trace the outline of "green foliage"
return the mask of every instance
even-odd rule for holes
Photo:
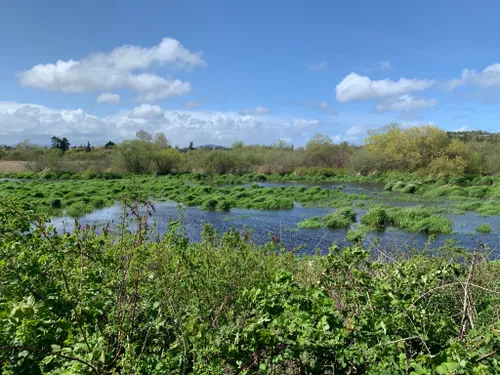
[[[446,233],[452,233],[452,221],[447,218],[433,214],[431,209],[420,206],[415,206],[413,207],[393,207],[387,210],[386,211],[388,222],[391,225],[398,228],[415,233],[420,232],[429,234]]]
[[[306,219],[298,223],[297,226],[300,228],[316,229],[324,227],[319,217],[314,217],[312,218]]]
[[[406,207],[394,207],[374,206],[361,218],[361,222],[366,226],[373,230],[384,230],[387,225],[393,226],[403,230],[415,233],[421,232],[429,234],[448,233],[452,233],[452,222],[450,219],[434,214],[432,209],[420,206]]]
[[[384,230],[388,222],[388,218],[385,207],[376,206],[371,208],[362,216],[361,221],[364,225],[376,230]]]
[[[325,227],[330,229],[347,228],[354,222],[356,221],[356,214],[352,208],[342,207],[331,213],[327,215],[320,217],[316,217],[307,219],[298,223],[298,227],[305,228],[318,228]]]
[[[476,231],[480,233],[490,233],[491,231],[491,226],[487,224],[483,224],[477,227],[476,226]]]
[[[231,231],[220,235],[210,226],[204,226],[200,243],[188,243],[182,221],[171,221],[168,234],[154,241],[147,230],[147,214],[141,217],[138,203],[131,204],[118,233],[97,232],[92,229],[77,229],[71,234],[60,235],[42,218],[12,201],[0,210],[0,363],[2,374],[238,374],[324,374],[325,370],[341,374],[449,374],[492,374],[500,372],[498,306],[500,302],[500,267],[498,263],[485,261],[481,252],[472,257],[448,247],[430,256],[419,252],[410,257],[394,254],[391,263],[382,263],[371,258],[370,252],[357,245],[341,249],[334,246],[326,257],[298,256],[285,252],[274,243],[258,246],[252,243],[247,234]],[[474,324],[464,323],[464,287],[467,283]],[[137,232],[129,233],[131,222],[139,223]]]
[[[182,161],[183,159],[181,154],[177,151],[171,148],[166,148],[156,152],[153,157],[153,161],[155,165],[156,170],[159,174],[163,174],[172,173],[178,171],[181,167]]]

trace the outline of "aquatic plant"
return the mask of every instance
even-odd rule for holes
[[[480,233],[490,233],[491,231],[491,226],[488,224],[483,224],[481,225],[476,227],[476,231]]]

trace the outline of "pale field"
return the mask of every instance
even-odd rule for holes
[[[27,170],[25,161],[12,161],[0,160],[0,172],[23,172]]]

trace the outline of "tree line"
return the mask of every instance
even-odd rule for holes
[[[283,141],[268,146],[258,145],[246,145],[241,141],[235,141],[230,149],[209,145],[196,148],[192,141],[186,148],[173,147],[165,134],[161,132],[154,134],[141,130],[137,132],[135,138],[116,144],[110,140],[104,147],[86,146],[71,148],[67,138],[52,137],[52,148],[48,149],[34,145],[28,140],[10,148],[0,148],[0,158],[11,160],[26,160],[33,170],[56,170],[73,171],[90,170],[94,172],[110,171],[140,173],[178,173],[197,172],[212,174],[276,173],[280,174],[295,173],[333,173],[337,170],[366,175],[389,171],[418,172],[435,175],[492,174],[500,173],[500,150],[497,146],[500,140],[500,135],[480,131],[466,132],[447,132],[434,126],[412,127],[406,128],[396,123],[370,131],[362,146],[346,142],[336,143],[327,135],[317,134],[308,141],[304,147],[296,147]]]

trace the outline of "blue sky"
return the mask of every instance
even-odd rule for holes
[[[269,144],[282,139],[299,146],[320,131],[337,141],[362,142],[367,130],[396,121],[408,126],[432,123],[447,130],[470,129],[497,131],[498,95],[500,88],[500,50],[498,46],[500,3],[495,1],[351,1],[347,2],[265,1],[240,2],[218,1],[98,1],[72,2],[55,0],[44,2],[5,0],[0,3],[0,44],[3,50],[0,67],[0,143],[14,144],[27,138],[46,145],[52,135],[67,136],[73,144],[91,142],[95,144],[132,138],[137,130],[163,131],[173,143],[183,146],[189,142],[230,145],[235,140]]]

